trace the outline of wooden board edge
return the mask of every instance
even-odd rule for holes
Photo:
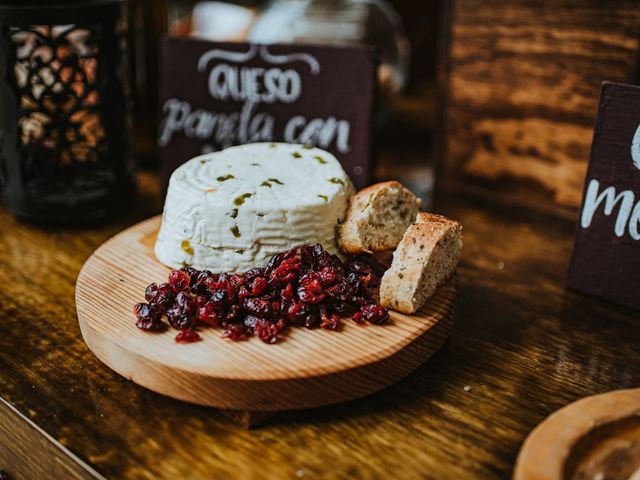
[[[136,384],[162,395],[190,403],[228,410],[259,412],[271,412],[306,409],[330,405],[365,397],[383,389],[399,381],[425,362],[444,345],[453,327],[453,317],[455,310],[455,299],[438,322],[415,339],[408,345],[394,354],[374,362],[350,369],[303,379],[297,378],[286,380],[278,379],[267,381],[262,381],[259,395],[246,396],[243,403],[223,401],[212,402],[201,400],[205,396],[201,390],[210,388],[222,395],[231,393],[236,399],[241,391],[245,397],[247,389],[243,385],[252,381],[212,378],[183,370],[184,376],[180,384],[182,388],[177,388],[164,382],[166,375],[157,365],[150,364],[146,357],[127,351],[111,340],[106,345],[94,340],[92,328],[79,318],[79,323],[84,340],[89,348],[107,367]],[[344,382],[349,385],[362,384],[363,381],[371,382],[369,386],[353,393],[353,389],[348,393],[331,391],[332,398],[329,402],[322,395],[327,392],[325,382]],[[295,397],[295,401],[285,400],[273,401],[277,396],[281,396],[284,386],[291,386],[292,393],[306,390],[304,395],[308,400],[300,402],[300,396]],[[400,363],[401,368],[395,368],[387,377],[380,377],[380,364]],[[135,371],[144,371],[146,376],[133,375]],[[192,388],[185,394],[185,383]],[[157,388],[158,383],[167,388]],[[425,343],[427,336],[430,341]]]

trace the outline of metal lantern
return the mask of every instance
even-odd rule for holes
[[[101,220],[123,209],[129,203],[133,189],[132,166],[128,156],[127,125],[128,113],[124,74],[122,0],[98,0],[78,2],[49,3],[24,1],[18,4],[7,4],[0,1],[0,179],[2,183],[5,205],[18,217],[37,222],[58,223],[83,223]]]

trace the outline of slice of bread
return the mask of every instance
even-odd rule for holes
[[[380,304],[403,313],[412,314],[419,310],[434,293],[437,288],[448,280],[454,273],[459,259],[462,246],[461,225],[457,222],[435,214],[420,212],[417,216],[416,222],[408,227],[394,255],[390,269],[386,271],[381,281],[380,292]]]
[[[338,241],[340,246],[344,251],[352,253],[381,251],[396,248],[408,226],[415,220],[420,204],[420,200],[414,196],[412,192],[397,181],[389,181],[372,185],[356,193],[350,200],[345,219],[338,229]]]

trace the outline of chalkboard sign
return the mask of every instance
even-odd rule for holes
[[[640,87],[613,83],[603,83],[595,127],[580,216],[578,222],[572,259],[568,277],[568,287],[599,296],[630,307],[640,308]]]
[[[300,45],[258,45],[242,43],[220,43],[191,39],[167,38],[164,43],[163,69],[164,73],[160,123],[158,137],[165,175],[169,174],[178,166],[194,156],[239,144],[267,141],[279,141],[314,145],[329,151],[339,159],[356,185],[360,188],[369,182],[371,171],[371,132],[375,90],[376,66],[374,49],[366,46],[335,47]]]

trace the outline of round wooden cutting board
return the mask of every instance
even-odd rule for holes
[[[625,390],[620,390],[584,398],[558,410],[542,422],[529,434],[519,453],[514,472],[513,480],[640,480],[640,388]]]
[[[361,326],[347,320],[340,332],[292,328],[278,344],[268,345],[255,338],[240,343],[222,339],[220,329],[201,330],[202,341],[191,344],[178,344],[173,340],[177,332],[149,333],[136,329],[132,306],[144,300],[144,289],[149,283],[166,281],[169,270],[154,259],[153,246],[160,223],[160,217],[154,217],[116,235],[95,251],[82,268],[76,285],[76,300],[79,323],[86,343],[98,358],[115,371],[138,384],[161,394],[194,403],[228,409],[271,412],[327,405],[365,396],[398,381],[424,362],[440,348],[450,333],[456,294],[455,281],[445,284],[418,314],[411,316],[391,312],[391,324]]]

